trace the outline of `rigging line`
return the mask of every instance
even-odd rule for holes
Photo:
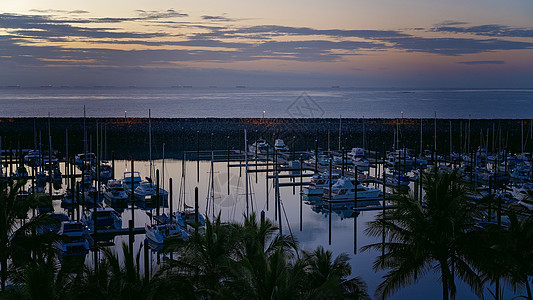
[[[282,209],[283,207],[283,212],[286,220],[287,226],[289,230],[291,237],[291,238],[295,244],[296,242],[294,238],[294,236],[292,232],[292,231],[287,215],[283,202],[281,199],[281,198],[278,194],[279,200],[279,204],[280,202]]]

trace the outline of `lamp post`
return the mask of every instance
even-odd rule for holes
[[[262,118],[262,122],[264,125],[264,120],[266,111],[264,110],[261,112],[263,113]]]

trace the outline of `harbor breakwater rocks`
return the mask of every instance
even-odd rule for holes
[[[152,157],[157,158],[162,156],[163,142],[165,146],[165,157],[182,157],[182,151],[210,150],[212,148],[217,150],[236,149],[244,149],[244,130],[247,130],[248,145],[252,143],[258,138],[264,138],[272,145],[277,138],[283,139],[290,149],[294,148],[298,151],[315,149],[315,139],[319,148],[337,150],[340,146],[349,149],[364,146],[368,149],[380,151],[391,149],[397,135],[400,147],[406,147],[420,151],[420,128],[422,123],[422,149],[434,149],[434,119],[336,119],[322,118],[308,119],[286,118],[277,119],[247,118],[156,118],[149,120],[145,118],[85,118],[0,118],[0,133],[3,149],[26,149],[33,148],[41,143],[43,149],[48,149],[48,134],[50,125],[52,147],[61,153],[65,154],[67,130],[70,155],[83,151],[84,139],[84,127],[87,134],[87,146],[92,152],[96,151],[97,137],[96,128],[100,129],[99,138],[109,159],[113,150],[117,159],[148,159],[149,137],[149,121],[152,127]],[[521,151],[523,135],[525,143],[525,150],[531,152],[533,146],[530,120],[483,120],[437,119],[437,153],[448,154],[450,150],[450,138],[454,151],[465,151],[469,134],[471,149],[476,149],[482,143],[489,146],[508,150],[515,152]]]

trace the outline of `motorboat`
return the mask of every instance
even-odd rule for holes
[[[104,185],[104,190],[103,194],[106,199],[112,202],[125,202],[130,198],[127,194],[121,181],[117,180],[109,180],[105,186]]]
[[[357,148],[352,148],[350,152],[346,153],[348,154],[346,155],[352,159],[359,157],[364,157],[366,156],[365,151],[363,148],[359,148],[355,147]]]
[[[303,193],[309,196],[319,196],[323,195],[325,188],[329,188],[330,180],[330,176],[328,172],[325,172],[321,174],[314,174],[311,180],[311,185],[303,188]],[[331,179],[332,185],[341,177],[340,174],[331,174]]]
[[[82,223],[78,221],[62,221],[60,227],[58,234],[61,240],[56,243],[56,246],[63,255],[83,255],[88,253],[89,249],[89,243],[87,239],[87,235],[84,227]]]
[[[289,149],[287,145],[286,145],[282,139],[277,139],[275,140],[274,149],[278,152],[285,152],[289,151]]]
[[[87,229],[90,233],[94,232],[95,226],[95,212],[96,214],[96,230],[107,229],[118,229],[122,228],[122,222],[121,217],[113,208],[109,207],[97,207],[96,212],[93,210],[85,211],[82,217],[82,221],[85,225]]]
[[[96,162],[96,155],[93,153],[82,153],[75,155],[75,164],[79,165],[86,164],[84,163],[92,164]]]
[[[249,151],[253,153],[262,154],[267,154],[272,152],[271,147],[264,139],[261,138],[256,141],[253,144],[249,145]]]
[[[41,153],[38,151],[40,150],[30,150],[27,155],[24,156],[24,162],[31,166],[35,166],[40,165],[41,161]]]
[[[131,186],[133,180],[133,187],[134,189],[141,183],[142,179],[140,175],[140,172],[136,171],[134,172],[124,172],[123,179],[122,177],[121,181],[127,193],[131,193]]]
[[[195,227],[195,211],[191,209],[187,210],[184,210],[176,212],[174,212],[173,217],[173,222],[177,223],[179,225],[184,228],[188,228],[190,229]],[[198,227],[201,228],[205,228],[206,224],[205,218],[203,214],[199,213],[198,214]]]
[[[66,214],[62,213],[55,212],[51,212],[47,214],[46,213],[46,218],[48,218],[49,222],[45,222],[47,223],[45,225],[37,226],[36,231],[36,235],[41,235],[49,233],[57,233],[60,229],[62,222],[66,221],[70,221],[69,217]]]
[[[359,170],[364,171],[368,170],[370,165],[369,160],[365,157],[357,157],[353,159],[353,163]]]
[[[354,201],[355,197],[355,187],[351,180],[344,178],[340,178],[336,184],[335,189],[332,188],[331,202],[341,202]],[[357,203],[369,200],[376,200],[380,198],[382,194],[381,190],[372,188],[365,187],[358,183],[357,188]]]
[[[175,223],[164,223],[166,224],[150,225],[146,224],[145,229],[145,234],[148,239],[158,244],[162,244],[170,240],[185,240],[189,239],[190,235],[184,228]]]
[[[143,181],[135,188],[134,192],[135,200],[142,201],[149,202],[156,198],[158,192],[156,187],[152,182],[148,181]],[[168,200],[168,192],[162,188],[159,188],[159,195],[161,203],[166,203]]]
[[[402,149],[398,149],[387,154],[387,164],[390,166],[413,166],[414,164],[414,159],[408,155],[407,151],[406,151]]]
[[[51,179],[53,183],[62,183],[62,174],[59,168],[55,168],[52,170],[52,174]]]
[[[409,178],[407,175],[397,174],[399,173],[394,173],[394,174],[386,176],[386,182],[388,185],[397,186],[408,186],[410,182]]]
[[[99,169],[100,175],[100,180],[102,180],[102,181],[111,179],[112,175],[112,166],[108,164],[100,164],[100,171]],[[92,176],[96,178],[97,177],[97,173],[96,166],[93,166],[91,170],[91,172]]]

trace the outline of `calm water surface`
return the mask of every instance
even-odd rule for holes
[[[376,288],[382,280],[383,272],[374,272],[372,266],[378,253],[374,251],[360,252],[358,248],[373,243],[380,242],[381,238],[368,237],[364,232],[367,223],[375,218],[377,211],[363,211],[358,214],[356,220],[357,239],[354,253],[354,222],[353,211],[345,207],[334,208],[332,215],[332,244],[328,245],[329,231],[329,212],[326,205],[321,204],[317,199],[304,199],[302,214],[302,231],[299,230],[300,222],[300,208],[299,187],[281,187],[280,192],[282,203],[282,222],[284,234],[293,234],[304,250],[312,250],[321,245],[337,254],[344,253],[349,254],[353,275],[361,276],[369,286],[369,293],[373,294]],[[214,213],[220,212],[222,220],[241,222],[246,211],[244,168],[232,167],[228,174],[226,162],[215,162],[214,167]],[[199,187],[200,211],[205,212],[211,174],[211,162],[201,160],[199,169],[200,181],[196,180],[197,170],[195,161],[187,161],[185,165],[185,197],[187,205],[194,206],[194,188]],[[274,187],[271,179],[268,185],[268,205],[266,195],[267,185],[264,173],[249,173],[250,191],[250,208],[257,212],[265,211],[266,217],[274,221]],[[409,286],[396,293],[391,299],[439,299],[442,294],[438,274],[430,272],[415,285]],[[174,211],[178,208],[181,189],[182,171],[182,160],[166,159],[164,174],[161,160],[154,161],[154,169],[160,169],[166,183],[164,188],[168,189],[168,179],[173,178],[173,205]],[[457,280],[457,299],[478,299],[466,285]],[[135,227],[144,227],[150,220],[147,211],[137,208],[133,211],[135,215]],[[130,168],[130,161],[116,161],[116,177],[120,178],[122,174]],[[149,175],[149,162],[139,160],[135,165],[135,170],[140,171],[143,177]],[[122,213],[123,227],[127,227],[128,222],[131,218],[131,209],[127,208]],[[152,272],[158,268],[158,256],[156,252],[149,252],[152,263]],[[115,247],[118,252],[122,241],[127,242],[127,235],[114,238]],[[135,237],[136,250],[144,240],[144,233]],[[60,200],[54,200],[55,211],[64,211],[60,206]],[[91,252],[85,259],[85,263],[92,264],[93,256]],[[280,179],[280,182],[289,182],[291,179]],[[252,162],[249,169],[255,169]],[[141,268],[143,265],[143,258],[141,254]],[[227,194],[229,181],[230,195]],[[506,293],[513,292],[507,287]],[[212,216],[211,209],[207,215]],[[490,297],[487,291],[486,296]],[[168,213],[168,208],[164,210]]]
[[[406,118],[433,117],[435,112],[439,118],[493,118],[530,118],[533,110],[533,89],[491,89],[455,90],[451,89],[437,90],[411,90],[399,89],[377,90],[345,88],[301,89],[207,88],[196,88],[0,88],[0,117],[45,117],[49,113],[54,117],[83,117],[83,106],[86,106],[87,117],[123,117],[126,110],[126,115],[132,117],[147,117],[150,108],[153,117],[160,118],[203,117],[262,117],[264,110],[266,118],[315,117],[338,117],[397,118],[403,111]]]

